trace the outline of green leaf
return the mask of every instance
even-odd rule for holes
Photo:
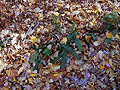
[[[111,39],[107,38],[106,38],[104,42],[107,43],[113,40],[110,38]]]
[[[36,51],[36,52],[33,53],[30,59],[30,63],[31,63],[36,60],[39,54],[40,53]]]
[[[76,45],[80,52],[81,52],[82,48],[82,44],[80,40],[76,38],[75,39],[74,41]]]
[[[33,70],[37,70],[39,66],[43,61],[49,54],[45,54],[47,55],[44,55],[42,59],[39,61],[37,59],[35,66],[34,65]]]
[[[11,38],[8,37],[4,40],[7,41]]]
[[[71,48],[73,47],[69,47],[71,46],[61,44],[64,49],[72,54],[76,59],[80,59],[80,56]]]
[[[49,50],[46,48],[41,52],[44,54],[46,54]]]
[[[112,33],[114,36],[117,34],[117,30],[113,30]]]
[[[109,22],[103,19],[101,19],[102,21],[108,24],[111,24],[111,22]]]
[[[95,35],[91,33],[91,35],[93,39],[94,42],[95,40]]]
[[[67,62],[67,56],[66,51],[63,51],[61,62],[61,68],[63,69],[65,66]]]
[[[51,50],[46,51],[48,52],[45,51],[45,55],[43,57],[40,61],[36,61],[36,64],[33,68],[33,70],[37,70],[39,65],[44,61],[47,56],[49,56],[51,51],[52,51],[53,47],[52,46]]]
[[[31,47],[36,51],[38,52],[40,50],[34,45]]]
[[[61,26],[59,22],[58,23],[59,20],[57,16],[53,15],[53,20],[55,24],[55,29],[59,32],[61,33]]]
[[[57,58],[56,56],[53,60],[53,64],[54,63],[57,61],[59,61],[62,56],[62,52],[59,52]]]
[[[33,66],[33,70],[38,70],[38,68],[40,64],[37,60],[36,63],[34,67]]]
[[[3,46],[3,41],[0,41],[0,46]]]
[[[75,23],[74,22],[70,28],[70,32],[72,35],[73,31],[74,33],[75,25],[77,22],[75,22]]]
[[[68,39],[70,39],[74,37],[75,35],[76,37],[76,33],[72,33],[74,34],[71,34],[65,37]]]

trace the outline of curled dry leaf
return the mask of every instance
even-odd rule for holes
[[[18,76],[18,71],[14,69],[13,70],[9,69],[10,70],[6,70],[6,74],[9,76],[14,77]]]

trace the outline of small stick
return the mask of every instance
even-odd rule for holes
[[[25,38],[26,38],[28,34],[32,34],[36,29],[39,25],[39,23],[40,19],[38,19],[37,23],[33,29],[32,31],[32,26],[30,26],[25,36]],[[30,25],[34,24],[36,20],[35,21]]]

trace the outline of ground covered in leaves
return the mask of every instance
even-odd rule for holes
[[[69,0],[1,0],[0,3],[0,90],[119,90],[120,88],[120,31],[120,2],[116,0],[114,2],[109,0],[88,1],[80,0],[75,0],[74,2]]]

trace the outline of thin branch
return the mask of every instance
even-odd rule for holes
[[[27,32],[26,33],[25,37],[26,39],[27,35],[32,34],[36,29],[39,25],[39,23],[40,19],[38,19],[37,23],[32,30],[32,26],[30,26]],[[35,21],[30,25],[34,24],[36,20]]]

